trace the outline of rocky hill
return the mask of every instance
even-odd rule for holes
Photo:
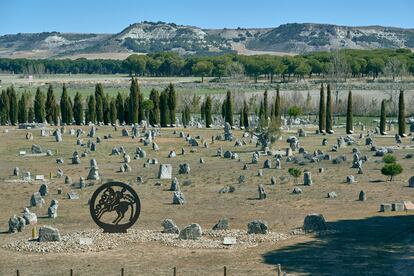
[[[133,52],[144,53],[152,53],[162,51],[175,51],[181,54],[212,54],[237,52],[242,54],[277,53],[303,53],[307,52],[350,48],[348,49],[414,48],[414,29],[407,29],[377,26],[359,27],[335,26],[337,25],[304,23],[285,24],[275,28],[202,29],[197,27],[178,25],[172,23],[156,22],[143,22],[130,25],[119,33],[115,34],[85,34],[50,32],[30,34],[20,34],[0,36],[0,57],[21,57],[38,58],[61,57],[72,57],[102,54],[102,57],[110,58],[112,54],[126,53],[126,55]]]

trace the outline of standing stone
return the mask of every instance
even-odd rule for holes
[[[47,183],[46,185],[45,183],[41,185],[39,189],[39,192],[42,197],[46,196],[48,193],[48,188]]]
[[[129,134],[128,130],[124,128],[123,130],[122,128],[122,136],[125,137],[129,136]]]
[[[129,155],[128,154],[124,154],[123,159],[124,159],[124,163],[130,163],[131,159]]]
[[[170,191],[180,191],[180,188],[178,179],[175,176],[174,178],[171,182]]]
[[[88,172],[87,180],[98,180],[100,179],[99,172],[97,167],[90,167],[89,174]]]
[[[183,163],[185,164],[180,164],[179,167],[179,174],[189,174],[190,172],[190,167],[188,163]]]
[[[77,152],[76,151],[73,155],[72,160],[72,164],[80,164],[81,162],[81,161]]]
[[[308,215],[307,215],[304,220],[304,225],[303,227],[305,231],[320,231],[325,230],[327,229],[326,222],[323,216],[323,215],[316,213],[312,213]]]
[[[172,168],[171,164],[160,164],[158,175],[158,178],[161,179],[171,179],[172,175]]]
[[[285,154],[287,157],[292,156],[293,156],[293,153],[291,148],[287,148],[286,147]]]
[[[219,220],[218,223],[217,223],[213,226],[212,230],[228,230],[229,228],[229,222],[227,218],[223,218]]]
[[[153,142],[152,144],[152,148],[154,151],[158,151],[160,149],[157,143]]]
[[[263,175],[263,171],[264,170],[260,169],[259,168],[257,176],[258,175],[260,177],[264,176]]]
[[[47,242],[60,241],[61,239],[58,229],[48,226],[47,226],[40,227],[38,241],[41,242]]]
[[[90,150],[92,151],[96,151],[97,145],[95,142],[91,142],[90,146]]]
[[[45,202],[40,193],[38,192],[32,194],[30,202],[31,202],[31,206],[35,207],[38,206],[42,206]]]
[[[252,158],[252,164],[257,164],[259,159],[259,155],[257,153],[253,153]]]
[[[52,200],[51,203],[50,207],[48,209],[48,217],[51,218],[56,218],[57,216],[58,203],[57,200]]]
[[[254,220],[250,222],[249,222],[247,226],[247,233],[250,234],[267,234],[268,230],[268,226],[266,222],[259,220]]]
[[[224,139],[227,141],[231,141],[233,140],[233,136],[231,126],[227,121],[224,126]]]
[[[13,170],[13,176],[19,176],[19,171],[20,173],[19,167],[15,167]]]
[[[9,233],[22,232],[22,231],[25,227],[26,223],[24,218],[13,215],[14,216],[10,218],[8,223],[9,225],[9,229],[8,231]]]
[[[275,176],[272,176],[271,179],[271,185],[276,185],[276,180]]]
[[[348,176],[347,175],[346,181],[348,184],[352,184],[356,182],[355,179],[356,178],[352,175]]]
[[[82,189],[86,187],[86,183],[84,177],[80,177],[79,180],[79,185],[80,189]]]
[[[178,234],[180,231],[178,227],[172,219],[166,219],[162,221],[161,226],[163,227],[163,231],[161,232],[165,233],[174,234]]]
[[[361,190],[359,194],[359,196],[358,200],[361,201],[366,201],[366,195],[365,191]]]
[[[41,147],[41,146],[34,144],[33,144],[31,148],[32,155],[33,154],[41,154],[43,151]]]
[[[63,138],[62,140],[62,135],[60,129],[56,129],[55,134],[55,138],[56,142],[62,142]]]
[[[37,223],[37,215],[34,213],[30,212],[28,208],[24,208],[23,215],[24,220],[25,218],[25,224],[27,225],[31,224],[32,225]]]
[[[258,189],[259,199],[261,200],[266,199],[267,196],[263,185],[261,184],[258,185]]]
[[[271,161],[268,159],[266,159],[264,163],[263,168],[267,168],[270,169],[271,167]]]
[[[173,204],[177,204],[182,205],[185,203],[185,199],[183,193],[179,191],[175,191],[173,195]]]
[[[311,178],[311,173],[309,171],[305,171],[304,174],[304,185],[305,185],[309,186],[313,184],[312,177]]]
[[[408,186],[412,188],[414,187],[414,176],[412,176],[408,181]]]
[[[278,159],[276,159],[275,164],[275,168],[277,169],[281,169],[281,161],[278,157]]]
[[[64,182],[65,180],[65,184],[70,184],[71,185],[72,184],[72,180],[71,177],[66,175],[65,178]]]
[[[194,223],[187,226],[183,229],[181,230],[179,234],[179,238],[183,240],[194,240],[199,239],[202,235],[202,229],[200,225],[195,223]]]
[[[92,126],[89,131],[88,136],[92,138],[95,137],[96,133],[96,127],[94,126]]]

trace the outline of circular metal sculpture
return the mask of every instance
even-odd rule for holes
[[[132,226],[137,221],[140,214],[140,200],[136,192],[127,184],[120,182],[108,182],[99,187],[93,194],[90,203],[90,213],[95,223],[104,230],[104,233],[126,233],[126,230]]]

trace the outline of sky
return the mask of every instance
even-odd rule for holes
[[[204,28],[271,27],[275,27],[287,23],[325,23],[354,26],[378,25],[408,28],[414,28],[414,0],[406,0],[292,0],[288,1],[268,0],[255,1],[233,0],[209,0],[205,1],[187,0],[156,0],[148,1],[142,0],[118,1],[99,0],[0,0],[0,35],[8,34],[49,31],[95,33],[118,33],[132,23],[144,21],[161,21],[179,24],[196,26]]]

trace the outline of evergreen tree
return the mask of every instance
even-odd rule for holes
[[[71,97],[68,97],[68,105],[67,116],[68,124],[70,124],[70,126],[73,122],[73,103]]]
[[[206,100],[204,107],[205,111],[205,115],[206,127],[209,128],[211,127],[212,121],[212,101],[210,96],[208,96],[207,95]]]
[[[333,129],[333,105],[331,92],[330,85],[329,83],[327,86],[327,93],[326,112],[326,132],[328,133],[332,133]]]
[[[34,108],[31,106],[30,105],[28,112],[28,121],[29,123],[33,123],[34,121],[35,116],[34,113]]]
[[[266,121],[267,121],[268,115],[268,93],[267,88],[264,92],[263,106],[263,110],[264,114],[263,115]]]
[[[46,118],[45,117],[46,110],[45,109],[45,96],[43,92],[41,92],[40,88],[37,88],[37,89],[34,101],[34,109],[35,121],[38,123],[44,123]]]
[[[310,115],[312,107],[312,98],[310,94],[310,91],[308,91],[305,105],[306,111],[308,115]]]
[[[172,83],[170,83],[168,89],[168,101],[169,117],[170,125],[172,128],[175,123],[176,118],[175,114],[176,106],[176,95],[174,87]]]
[[[103,97],[103,121],[105,125],[107,125],[111,122],[110,115],[111,111],[110,110],[110,103],[111,99],[110,99],[108,94]]]
[[[145,120],[144,108],[143,106],[144,100],[143,95],[140,91],[139,86],[138,87],[138,118],[138,122],[142,122],[140,121]]]
[[[9,89],[8,87],[9,101],[9,116],[10,122],[12,125],[16,125],[18,122],[18,101],[16,93],[13,86],[12,85]]]
[[[161,93],[160,98],[160,123],[161,127],[167,127],[169,121],[168,118],[168,95],[169,97],[167,90],[165,90]]]
[[[129,104],[130,107],[129,108],[130,119],[131,123],[136,124],[134,123],[139,123],[138,108],[139,110],[139,89],[137,81],[135,78],[132,78],[130,89]]]
[[[398,108],[399,106],[398,115],[398,132],[401,137],[405,136],[406,129],[405,116],[405,108],[404,95],[404,91],[402,90],[400,90],[399,99],[399,103]]]
[[[86,120],[86,124],[90,123],[96,123],[96,103],[94,95],[90,95],[88,100],[87,107]]]
[[[18,115],[18,119],[19,123],[26,123],[28,120],[27,103],[26,98],[27,100],[27,97],[25,93],[22,93],[18,103],[18,111],[19,109]]]
[[[244,118],[243,109],[240,109],[239,118],[239,126],[240,128],[244,127]]]
[[[224,99],[222,104],[221,107],[221,114],[223,119],[225,119],[226,115],[226,99]]]
[[[117,116],[116,116],[120,124],[122,124],[124,121],[124,100],[122,95],[119,91],[118,93],[115,102],[116,102],[116,106]]]
[[[125,98],[124,103],[124,119],[126,124],[131,124],[132,122],[131,115],[130,111],[131,112],[130,108],[131,106],[130,102],[130,98],[129,96]]]
[[[68,119],[69,105],[68,96],[66,86],[67,85],[63,84],[62,92],[60,100],[61,119],[63,124],[68,124],[70,123]]]
[[[57,102],[54,93],[52,85],[49,85],[48,91],[47,93],[47,97],[45,105],[46,105],[46,119],[49,124],[51,124],[53,123],[57,125],[58,124],[58,120],[59,112]]]
[[[380,123],[379,127],[380,129],[380,134],[384,135],[386,132],[386,101],[384,98],[381,103]]]
[[[82,98],[81,94],[78,92],[77,92],[74,99],[73,113],[74,119],[76,125],[81,125],[83,120],[83,113]]]
[[[115,98],[112,98],[110,104],[110,123],[113,125],[115,125],[117,118],[117,104]]]
[[[229,123],[232,127],[233,125],[233,101],[232,96],[230,91],[227,91],[226,100],[226,104],[225,111],[226,109],[225,117],[225,121]]]
[[[249,108],[247,103],[245,99],[244,101],[243,108],[243,119],[244,127],[247,129],[249,126],[249,119],[248,121],[249,113]]]
[[[326,128],[326,109],[324,87],[322,83],[321,85],[320,92],[319,111],[319,129],[320,133],[324,133]]]
[[[352,102],[352,93],[353,92],[349,91],[348,98],[347,107],[346,124],[346,133],[348,134],[352,134],[353,132],[353,119]]]
[[[201,120],[205,120],[205,104],[203,101],[200,106],[200,110]]]
[[[185,105],[185,106],[182,112],[182,120],[184,127],[187,127],[190,121],[191,115],[191,110],[189,105]]]
[[[150,111],[149,116],[149,123],[154,126],[154,125],[158,125],[160,121],[160,97],[159,93],[156,89],[152,89],[150,93],[149,99],[153,102],[153,109]]]
[[[276,124],[280,124],[281,122],[281,100],[280,95],[279,86],[277,86],[277,91],[274,110],[274,115],[276,122]]]
[[[104,121],[103,115],[104,117],[104,109],[103,105],[104,101],[104,97],[105,97],[103,89],[102,84],[98,83],[95,87],[95,101],[96,117],[96,121],[99,123]]]
[[[4,90],[3,89],[0,98],[0,116],[1,124],[6,124],[9,120],[10,108],[10,104],[9,97],[6,91]]]

